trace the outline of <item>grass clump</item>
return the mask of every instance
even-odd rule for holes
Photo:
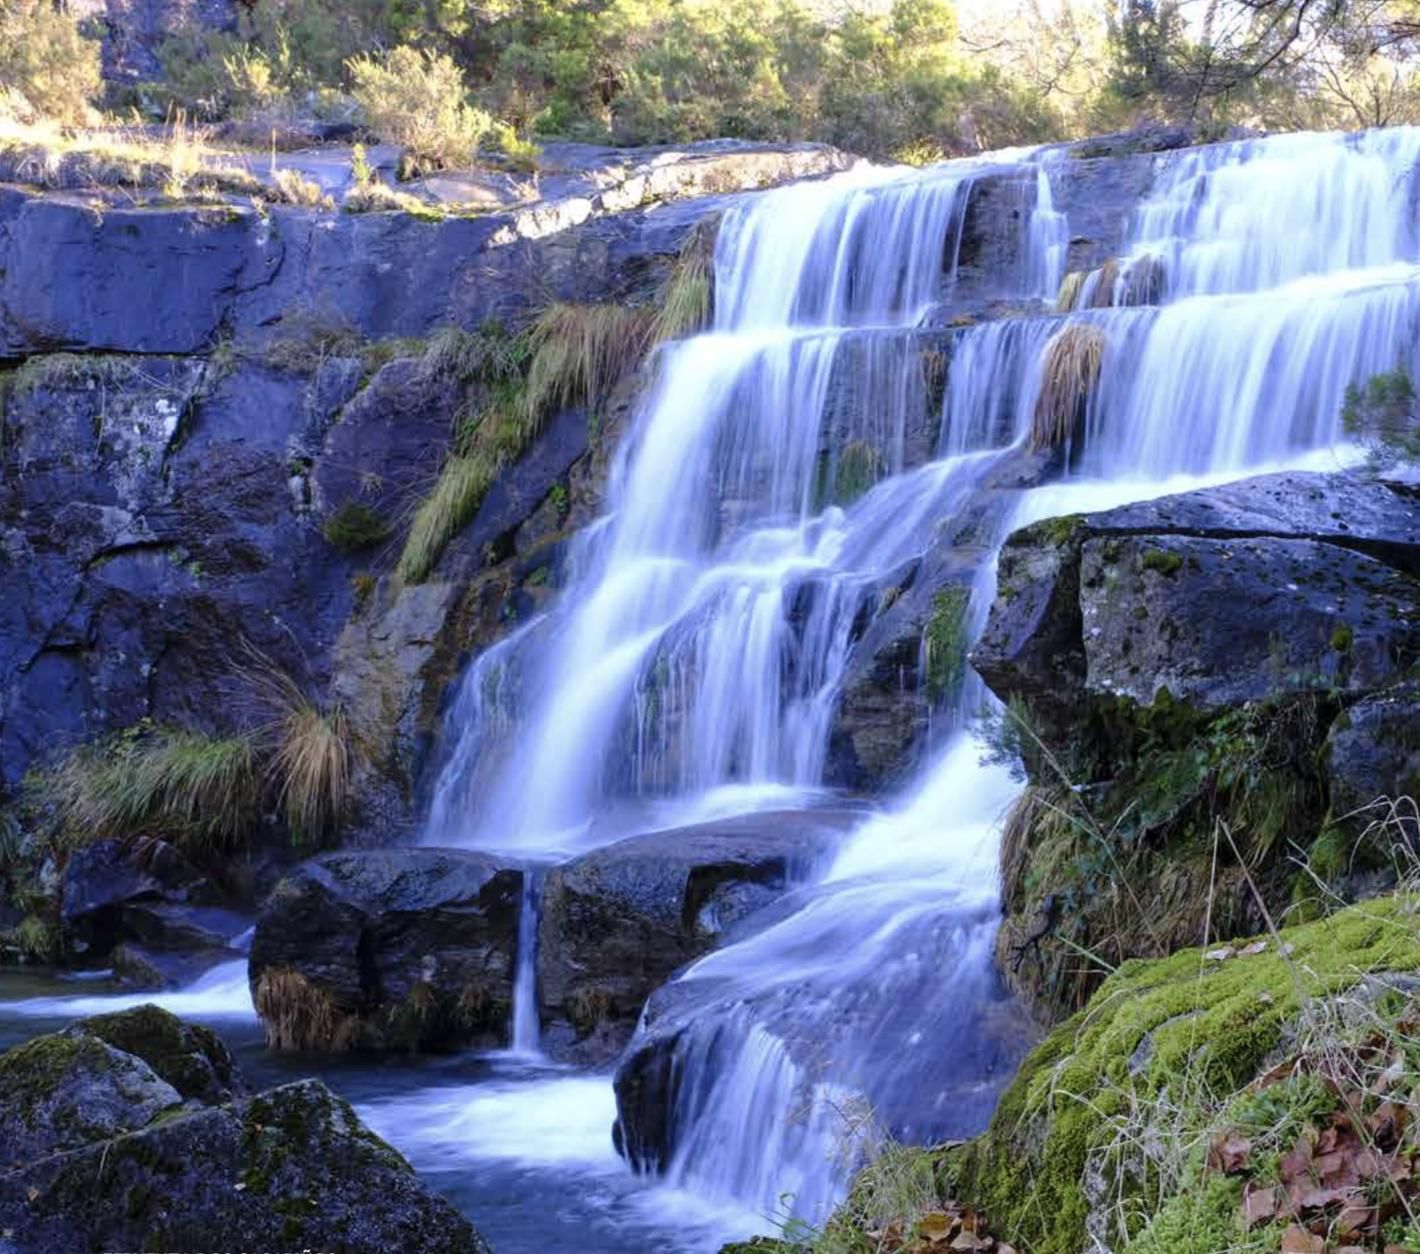
[[[297,171],[291,168],[283,168],[276,171],[274,175],[275,186],[285,203],[314,209],[329,210],[334,208],[334,200],[317,182],[305,178]]]
[[[472,167],[481,141],[493,130],[493,117],[469,103],[462,71],[449,56],[400,45],[383,57],[364,54],[347,62],[354,96],[371,128],[387,141],[403,147],[403,173],[406,178],[446,169]]]
[[[229,849],[244,840],[258,817],[260,793],[256,748],[249,736],[216,737],[193,731],[140,725],[106,743],[78,749],[63,762],[55,778],[56,797],[68,829],[82,839],[120,835],[161,834]]]
[[[451,456],[445,463],[432,490],[416,511],[397,569],[400,578],[411,583],[421,582],[434,567],[447,544],[473,517],[500,469],[500,463],[481,450],[471,454]]]
[[[1042,383],[1036,403],[1028,443],[1033,451],[1057,448],[1071,440],[1082,420],[1088,399],[1098,383],[1105,344],[1104,332],[1098,327],[1088,323],[1077,323],[1064,329],[1051,339],[1046,347]]]
[[[542,311],[529,330],[528,341],[532,351],[523,398],[524,412],[530,421],[537,421],[548,412],[580,405],[593,406],[606,396],[618,380],[642,358],[650,343],[651,323],[644,310],[617,305],[555,302]]]
[[[314,702],[288,674],[257,654],[242,674],[270,711],[273,719],[263,731],[267,744],[266,780],[284,814],[288,829],[298,843],[314,843],[330,835],[342,817],[347,805],[352,765],[351,737],[343,709],[337,705],[325,710]]]
[[[712,251],[702,232],[696,230],[687,241],[661,288],[657,308],[651,323],[649,338],[653,344],[684,338],[702,329],[710,321],[712,300]]]
[[[342,553],[354,553],[377,545],[389,535],[389,525],[374,509],[358,501],[346,501],[329,516],[322,527],[322,533],[328,543]]]

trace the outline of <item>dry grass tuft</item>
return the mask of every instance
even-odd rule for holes
[[[1057,313],[1064,313],[1073,312],[1077,307],[1086,276],[1084,271],[1073,271],[1066,274],[1063,279],[1057,296],[1055,308]]]
[[[1072,436],[1082,415],[1083,409],[1099,378],[1105,344],[1104,332],[1098,327],[1088,323],[1075,323],[1055,335],[1047,345],[1042,384],[1036,403],[1028,446],[1036,451],[1063,446]]]
[[[274,716],[264,732],[271,745],[266,771],[267,782],[273,789],[293,839],[299,843],[318,842],[334,833],[347,807],[352,769],[352,739],[343,709],[337,705],[324,710],[309,698],[293,678],[250,645],[246,646],[250,661],[237,672]]]
[[[1088,307],[1096,309],[1109,308],[1115,304],[1115,297],[1120,275],[1120,266],[1117,259],[1110,258],[1090,276],[1093,280],[1089,294]]]
[[[276,171],[274,178],[276,187],[285,202],[293,205],[324,210],[332,210],[336,206],[333,198],[317,182],[305,178],[297,171],[291,168],[283,168]]]
[[[259,977],[254,992],[255,1007],[263,1023],[268,1048],[282,1052],[334,1052],[347,1050],[354,1044],[359,1028],[358,1018],[339,1009],[327,993],[313,984],[301,972],[289,967],[265,969]]]

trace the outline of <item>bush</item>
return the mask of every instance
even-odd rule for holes
[[[66,125],[82,125],[87,121],[93,100],[99,95],[102,85],[99,43],[82,35],[73,16],[56,10],[49,0],[0,0],[0,95],[18,94],[38,113]]]
[[[472,165],[480,143],[495,127],[490,114],[467,103],[463,74],[450,57],[402,46],[381,59],[364,54],[347,62],[356,98],[370,127],[387,141],[401,145],[405,151],[405,176]]]

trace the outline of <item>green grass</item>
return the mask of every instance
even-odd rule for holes
[[[56,793],[68,832],[80,839],[152,832],[227,848],[243,841],[259,816],[260,788],[256,749],[249,737],[242,735],[219,737],[182,729],[140,727],[103,743],[78,749],[62,763],[55,777]]]
[[[527,332],[532,353],[523,394],[524,418],[536,425],[550,412],[580,406],[593,407],[603,401],[617,381],[639,361],[649,346],[651,322],[645,310],[610,304],[579,304],[556,302],[544,309]]]
[[[432,490],[417,509],[397,567],[398,576],[408,583],[418,583],[425,579],[437,563],[449,541],[472,519],[498,472],[500,463],[481,451],[466,455],[453,455],[446,461]]]

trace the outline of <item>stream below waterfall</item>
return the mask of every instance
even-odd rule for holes
[[[1014,527],[1287,466],[1332,467],[1351,456],[1339,419],[1346,385],[1415,360],[1420,260],[1413,209],[1420,131],[1297,135],[1162,154],[1118,264],[1085,278],[1075,311],[1054,311],[1072,232],[1050,189],[1054,154],[1007,153],[915,171],[867,169],[748,197],[725,214],[716,248],[714,327],[666,347],[612,465],[605,517],[575,539],[561,595],[550,610],[471,663],[450,703],[444,757],[424,838],[549,865],[641,830],[671,830],[717,814],[803,808],[824,801],[834,718],[859,641],[903,569],[936,559],[965,598],[964,635],[973,639],[991,606],[996,550]],[[513,1047],[506,1055],[313,1061],[264,1054],[240,964],[212,973],[187,993],[138,996],[219,1028],[258,1084],[317,1071],[474,1219],[498,1253],[715,1250],[723,1240],[769,1230],[776,1215],[822,1220],[879,1127],[919,1142],[980,1131],[1031,1036],[993,971],[999,824],[1021,786],[973,731],[991,696],[964,665],[935,697],[920,761],[763,925],[679,972],[625,1055],[668,1050],[680,1067],[660,1179],[634,1176],[612,1147],[612,1075],[558,1066],[540,1056],[536,990],[537,880],[525,899]],[[1029,172],[1019,255],[994,281],[1016,316],[964,323],[953,339],[936,430],[924,441],[910,418],[923,401],[917,329],[950,324],[964,222],[976,180],[1002,168]],[[1069,325],[1101,331],[1100,381],[1070,442],[1064,481],[1019,479],[1051,339]],[[118,1002],[106,987],[1,984],[0,1047]],[[865,491],[839,494],[856,458],[873,468]]]

